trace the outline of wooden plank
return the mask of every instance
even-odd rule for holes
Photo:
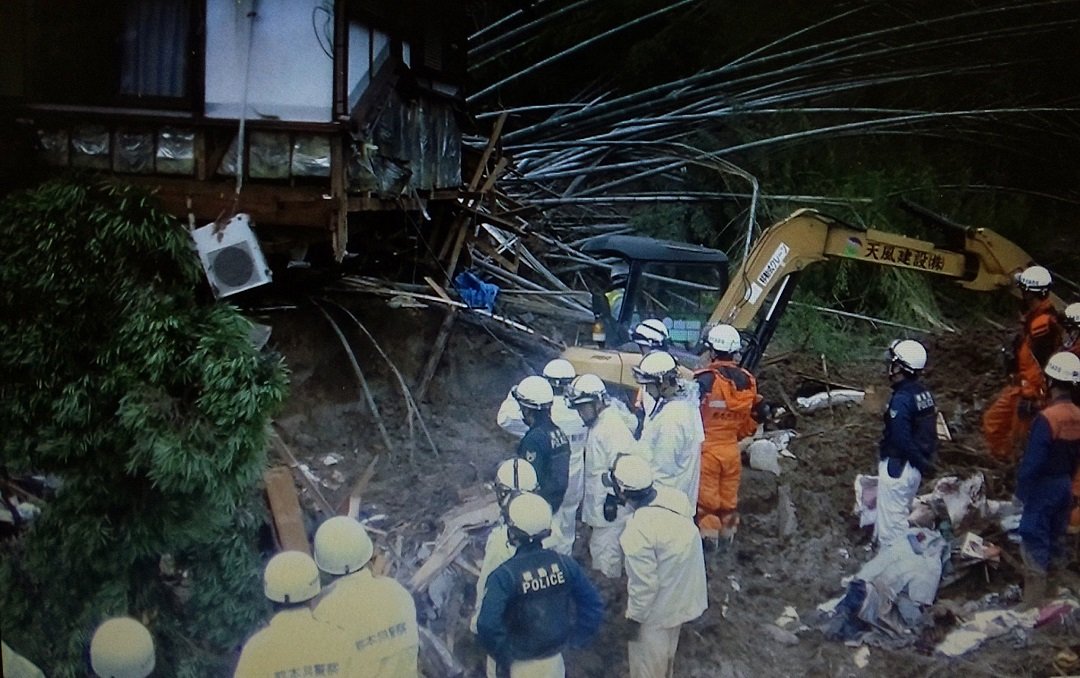
[[[408,587],[414,593],[423,591],[434,577],[444,568],[450,564],[464,548],[467,542],[467,533],[462,529],[458,529],[438,544],[432,554],[414,574],[410,580]]]
[[[446,313],[437,335],[431,351],[413,391],[413,397],[416,402],[423,401],[430,383],[434,376],[441,358],[445,350],[455,320],[458,312],[456,308],[450,307]]]
[[[299,551],[311,554],[295,484],[290,470],[283,466],[275,466],[265,471],[263,475],[267,498],[272,518],[276,542],[280,551]]]
[[[299,463],[287,445],[276,430],[272,432],[271,440],[279,450],[281,458],[288,464],[289,468],[294,469],[299,473],[301,480],[306,486],[311,493],[319,509],[324,512],[327,517],[332,516],[336,514],[332,507],[322,494],[318,487],[299,467]]]
[[[421,624],[419,628],[419,639],[420,643],[419,662],[423,675],[430,676],[438,676],[448,678],[460,678],[465,675],[465,669],[456,659],[447,646],[433,633],[425,626]]]
[[[364,472],[354,485],[349,494],[343,502],[345,510],[344,514],[357,520],[361,501],[362,495],[373,477],[376,465],[378,463],[380,456],[376,454],[369,463]],[[341,508],[338,513],[342,513]]]
[[[478,162],[468,186],[469,191],[475,191],[481,179],[487,168],[487,163],[499,140],[504,125],[508,117],[508,112],[504,111],[497,119],[495,123],[487,144]]]
[[[518,259],[511,261],[498,252],[496,248],[484,239],[476,239],[472,245],[491,258],[498,264],[509,272],[517,274],[519,265]],[[515,252],[517,248],[513,248]]]

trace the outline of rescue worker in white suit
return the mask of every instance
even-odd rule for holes
[[[620,538],[626,561],[628,599],[626,617],[638,627],[627,644],[630,678],[672,678],[681,625],[699,617],[707,608],[707,590],[702,541],[694,521],[695,506],[679,491],[654,483],[652,470],[645,461],[633,455],[620,455],[614,461],[607,477],[617,502],[628,504],[633,510]]]
[[[311,556],[299,551],[285,551],[276,555],[267,563],[263,577],[265,596],[274,603],[275,614],[267,626],[256,633],[245,643],[233,678],[272,678],[277,675],[320,675],[359,676],[363,674],[354,670],[349,635],[339,627],[316,620],[308,603],[320,593],[319,569]]]
[[[564,397],[568,385],[577,375],[572,364],[562,359],[555,359],[546,364],[542,374],[551,386],[554,396],[551,411],[552,422],[565,434],[570,444],[569,470],[566,490],[562,503],[555,512],[552,535],[545,543],[546,547],[568,555],[572,552],[576,529],[576,518],[583,494],[583,456],[586,427],[578,414],[569,407]],[[518,437],[523,437],[530,430],[524,420],[520,405],[511,392],[502,403],[497,415],[497,422],[500,427]]]
[[[484,558],[476,586],[476,601],[475,610],[470,622],[471,631],[477,634],[477,623],[487,581],[492,572],[514,555],[516,548],[511,544],[506,521],[501,519],[489,534],[485,545]],[[505,512],[506,504],[510,498],[522,492],[534,492],[538,485],[537,477],[534,469],[530,463],[522,459],[514,458],[502,462],[497,469],[494,488],[501,513]],[[493,658],[488,657],[486,665],[486,674],[488,678],[496,678],[496,665]]]
[[[93,635],[90,646],[90,659],[91,667],[95,675],[101,678],[144,678],[152,674],[155,666],[156,654],[152,637],[148,629],[140,622],[130,617],[116,617],[107,620],[98,626]],[[9,674],[5,668],[4,675],[8,678],[18,678],[18,674]]]
[[[636,381],[642,385],[655,402],[645,416],[638,446],[638,455],[650,462],[657,484],[676,489],[684,493],[692,505],[697,503],[701,466],[701,446],[704,439],[704,431],[699,405],[696,382],[680,380],[677,364],[671,353],[656,351],[645,356],[633,371]]]
[[[317,620],[342,628],[348,635],[353,647],[353,665],[357,674],[377,678],[416,678],[418,671],[419,638],[415,603],[410,593],[393,578],[373,575],[368,566],[374,550],[372,542],[363,526],[350,516],[335,516],[324,522],[317,530],[314,539],[314,559],[320,571],[339,577],[326,588],[315,606],[313,615]]]
[[[619,578],[622,573],[623,556],[618,540],[630,512],[630,508],[608,502],[609,495],[603,480],[617,454],[632,452],[637,446],[627,422],[620,411],[613,407],[603,381],[597,375],[585,374],[576,378],[567,389],[567,399],[572,408],[577,411],[588,428],[585,444],[585,484],[582,505],[582,519],[591,529],[589,544],[592,567],[608,578]]]

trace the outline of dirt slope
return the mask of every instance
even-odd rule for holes
[[[1029,640],[997,639],[961,662],[915,652],[872,649],[868,667],[859,670],[853,662],[856,649],[826,640],[818,630],[800,631],[797,644],[785,645],[767,635],[761,625],[774,623],[787,606],[794,606],[803,621],[811,623],[815,606],[843,592],[839,581],[869,559],[868,536],[851,516],[853,475],[874,471],[881,410],[848,405],[801,416],[795,422],[800,435],[790,446],[798,461],[782,460],[782,476],[746,469],[741,496],[743,524],[733,548],[709,559],[710,609],[683,632],[676,667],[677,676],[1053,675],[1051,661],[1059,649],[1080,643],[1065,630],[1040,631]],[[339,503],[376,453],[381,457],[364,501],[364,515],[387,515],[373,524],[389,532],[377,541],[402,579],[417,565],[416,551],[438,534],[440,515],[458,503],[462,492],[487,480],[497,462],[511,455],[516,442],[493,424],[496,408],[512,384],[553,356],[547,349],[522,347],[471,324],[458,322],[421,411],[440,451],[436,458],[417,429],[411,456],[403,399],[390,369],[366,339],[346,328],[396,448],[386,453],[339,341],[317,310],[300,309],[271,315],[272,346],[284,354],[293,372],[293,394],[278,421],[290,446],[328,486],[322,489],[330,503]],[[999,384],[998,363],[990,346],[951,335],[931,341],[928,379],[957,439],[941,449],[941,473],[983,471],[997,499],[1011,490],[1008,472],[979,454],[978,414]],[[381,299],[346,300],[410,384],[422,368],[442,318],[442,310],[390,309]],[[433,586],[438,606],[421,601],[421,613],[471,671],[479,671],[481,656],[465,622],[472,609],[474,577],[455,566]],[[599,582],[611,608],[602,633],[590,649],[567,654],[569,676],[626,676],[623,582]],[[794,356],[763,370],[760,378],[765,395],[777,402],[820,373],[820,359]],[[830,367],[830,376],[839,383],[888,391],[881,363],[867,361]],[[989,573],[989,581],[961,582],[939,596],[963,601],[1002,591],[1020,577],[1005,566]],[[780,537],[777,501],[781,485],[788,486],[799,528],[792,537]],[[328,467],[320,461],[329,453],[341,454],[341,463]],[[481,557],[474,545],[465,553],[475,564]],[[582,539],[578,541],[579,561],[588,564]]]

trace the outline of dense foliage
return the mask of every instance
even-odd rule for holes
[[[101,183],[53,181],[34,191],[13,195],[0,204],[0,232],[5,244],[0,276],[0,370],[5,375],[0,410],[4,464],[10,472],[49,474],[61,486],[21,541],[5,549],[0,567],[0,615],[5,640],[56,677],[84,674],[89,634],[108,615],[129,614],[145,621],[156,639],[160,675],[209,675],[223,672],[214,666],[266,613],[258,585],[254,534],[262,519],[256,487],[264,463],[269,417],[287,394],[287,375],[280,358],[258,351],[248,339],[252,324],[230,305],[200,301],[201,272],[185,229],[136,189]]]

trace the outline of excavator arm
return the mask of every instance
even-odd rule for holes
[[[987,291],[1012,284],[1016,273],[1032,263],[1032,258],[1018,246],[989,229],[958,226],[939,218],[937,222],[954,228],[951,239],[956,244],[944,248],[933,243],[875,229],[858,229],[811,209],[801,209],[766,230],[731,278],[731,282],[709,319],[708,326],[727,322],[743,332],[748,330],[768,299],[772,299],[770,306],[753,331],[754,340],[743,358],[743,367],[755,368],[793,292],[798,275],[810,264],[830,258],[857,260],[875,264],[909,269],[951,278],[967,289]]]

